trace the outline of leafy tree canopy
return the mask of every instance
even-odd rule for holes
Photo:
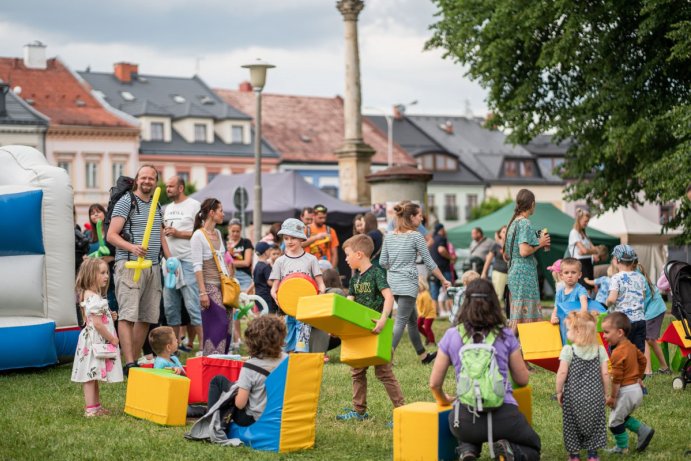
[[[523,144],[542,132],[555,132],[555,141],[567,139],[573,142],[560,174],[571,181],[565,192],[568,200],[584,199],[597,211],[638,203],[645,199],[661,203],[682,200],[672,226],[684,225],[686,242],[691,241],[691,204],[684,196],[691,176],[691,2],[670,0],[591,1],[587,0],[433,0],[438,7],[438,21],[430,27],[433,34],[426,47],[446,49],[445,56],[468,68],[467,75],[488,90],[488,105],[493,112],[492,123],[510,130],[510,141]]]
[[[159,203],[163,206],[169,204],[172,200],[168,196],[166,190],[166,186],[163,181],[159,181],[157,186],[161,188],[161,194],[159,199]],[[184,194],[188,196],[195,193],[197,190],[195,183],[185,182]]]
[[[509,197],[503,200],[499,200],[498,198],[494,197],[489,197],[484,200],[478,206],[471,208],[471,220],[475,220],[493,213],[499,209],[503,207],[512,202],[513,199]]]

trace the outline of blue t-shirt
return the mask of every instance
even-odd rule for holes
[[[650,285],[646,282],[645,290],[644,313],[645,320],[651,320],[666,312],[666,305],[657,287],[653,285],[653,290],[650,289]]]
[[[599,302],[604,305],[606,305],[606,300],[608,296],[609,292],[610,282],[610,277],[606,276],[595,278],[594,282],[598,289],[595,300]]]
[[[616,302],[613,307],[615,311],[624,313],[628,317],[631,322],[641,321],[645,320],[644,308],[645,302],[645,293],[647,283],[643,275],[637,272],[619,272],[611,277],[609,291],[618,291],[618,296]]]
[[[169,360],[157,356],[154,360],[154,368],[158,369],[171,368],[180,368],[184,372],[184,368],[177,356],[171,356]]]
[[[583,296],[588,297],[588,294],[586,290],[582,285],[577,283],[569,294],[565,294],[565,287],[559,288],[555,297],[555,304],[558,309],[560,305],[564,305],[566,303],[573,303],[575,302],[580,304],[580,297]]]

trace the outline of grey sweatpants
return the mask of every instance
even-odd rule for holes
[[[404,331],[408,326],[408,334],[411,342],[417,354],[419,355],[425,352],[417,326],[417,317],[416,300],[413,296],[395,295],[394,297],[398,307],[394,323],[393,334],[393,341],[392,345],[395,350],[402,337]]]

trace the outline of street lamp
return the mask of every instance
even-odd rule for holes
[[[261,93],[266,81],[266,75],[267,69],[276,67],[257,58],[255,62],[240,66],[250,70],[250,82],[253,88],[256,102],[255,115],[255,176],[254,199],[253,221],[254,231],[254,240],[255,244],[261,240],[262,214],[262,197],[261,174]]]

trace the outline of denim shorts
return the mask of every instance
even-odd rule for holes
[[[175,289],[163,288],[163,298],[165,311],[166,321],[168,325],[176,326],[181,324],[182,305],[183,301],[190,318],[190,325],[199,327],[202,323],[198,284],[193,269],[193,262],[183,261],[181,259],[180,263],[185,285],[179,289]]]

